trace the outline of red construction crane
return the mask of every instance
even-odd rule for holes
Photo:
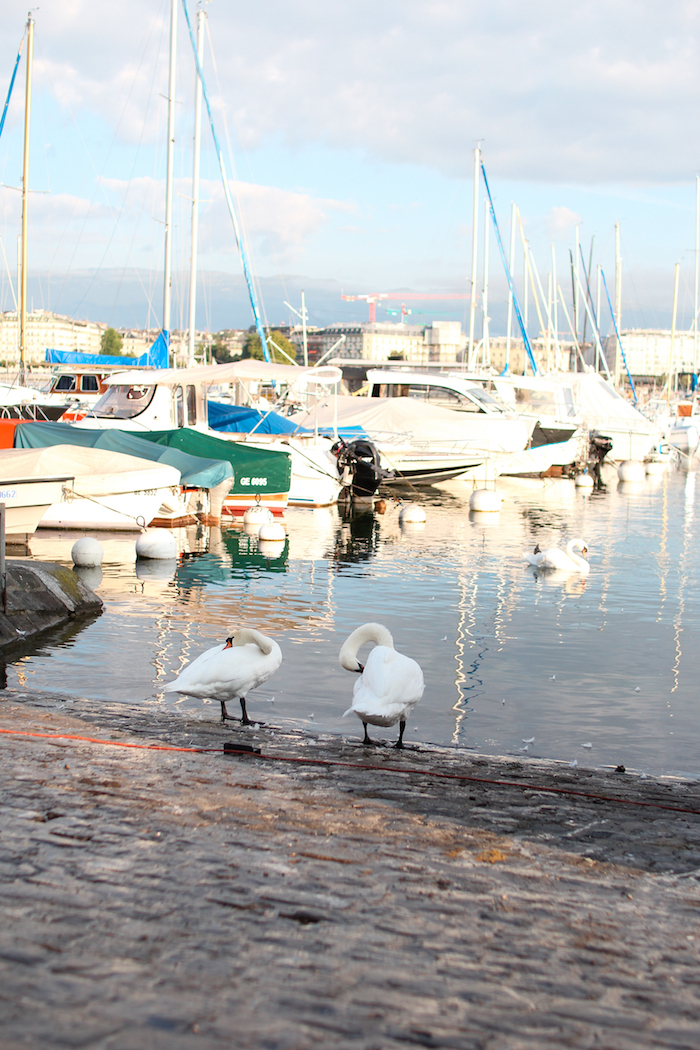
[[[375,293],[356,295],[341,295],[342,299],[348,301],[364,300],[368,303],[369,311],[369,323],[376,322],[376,306],[378,301],[387,299],[398,300],[432,300],[469,299],[470,295],[466,293],[406,293],[396,292],[394,293]]]

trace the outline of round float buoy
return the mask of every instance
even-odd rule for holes
[[[250,507],[245,511],[243,519],[244,524],[256,524],[260,525],[272,522],[273,518],[272,512],[267,508],[259,504]]]
[[[426,522],[426,514],[424,509],[418,505],[413,504],[402,507],[399,516],[400,523],[422,523]]]
[[[666,471],[668,462],[656,460],[652,460],[645,463],[645,472],[647,476],[656,477],[663,475]]]
[[[589,473],[583,473],[576,476],[575,481],[575,486],[579,488],[593,489],[594,485],[594,479]]]
[[[470,510],[485,513],[495,513],[500,512],[502,500],[498,493],[494,490],[490,489],[477,489],[472,492],[469,503]]]
[[[167,529],[154,528],[148,529],[139,536],[135,546],[137,558],[156,560],[172,560],[177,558],[178,552],[176,537]]]
[[[103,549],[101,544],[95,539],[91,537],[83,537],[75,542],[71,551],[71,555],[74,565],[82,567],[97,567],[101,565],[103,557]]]
[[[284,542],[286,538],[286,533],[284,528],[281,524],[273,522],[261,524],[258,534],[259,539],[263,541],[267,541]]]
[[[627,460],[620,463],[617,473],[619,481],[624,482],[643,482],[645,478],[645,468],[643,462],[636,460]]]

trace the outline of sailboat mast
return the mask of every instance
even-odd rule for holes
[[[484,216],[484,275],[482,299],[483,322],[482,335],[482,363],[486,366],[490,365],[490,338],[488,306],[489,286],[489,225],[490,217],[488,200],[486,198]]]
[[[164,290],[162,327],[170,348],[171,303],[172,279],[171,271],[172,239],[173,176],[174,170],[175,109],[176,75],[177,11],[177,0],[171,0],[168,102],[168,129],[166,183],[164,258]]]
[[[476,290],[478,255],[479,196],[480,163],[481,159],[479,144],[474,150],[473,218],[472,257],[470,288],[471,292],[468,353],[468,366],[471,370],[474,366],[474,342],[477,294]]]
[[[195,335],[198,229],[201,131],[202,88],[195,65],[195,98],[192,197],[191,232],[191,244],[189,304],[188,368],[195,365]],[[201,8],[197,12],[197,56],[201,66],[203,63],[204,31],[203,33],[205,12]]]
[[[22,189],[21,271],[20,294],[20,381],[24,382],[26,366],[27,320],[27,243],[28,221],[28,185],[30,134],[31,102],[34,20],[29,12],[27,26],[27,52],[25,104],[24,143]]]

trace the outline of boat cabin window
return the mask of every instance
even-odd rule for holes
[[[97,377],[93,375],[83,375],[81,378],[81,391],[95,393],[99,391],[99,385]]]
[[[425,383],[402,384],[398,383],[375,384],[371,396],[384,397],[406,397],[427,402],[434,405],[465,411],[476,412],[484,411],[477,403],[449,388]]]
[[[173,390],[173,395],[175,411],[175,425],[179,428],[184,427],[185,423],[184,410],[184,398],[182,386],[177,385]]]
[[[62,375],[59,376],[53,389],[60,392],[71,392],[77,390],[77,379],[75,375]]]
[[[533,389],[521,387],[515,387],[516,399],[516,403],[536,410],[556,414],[556,399],[555,392],[551,389]]]
[[[573,391],[571,387],[563,387],[562,392],[565,409],[567,417],[572,417],[576,415],[576,407],[575,405]]]
[[[155,386],[132,386],[125,385],[110,387],[95,406],[94,413],[95,417],[126,419],[133,418],[141,414],[150,404],[154,396],[156,388]]]
[[[193,385],[187,385],[187,422],[189,426],[195,426],[197,422],[197,408],[196,387]]]

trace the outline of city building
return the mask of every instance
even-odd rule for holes
[[[380,362],[395,359],[409,360],[416,363],[442,362],[454,363],[462,353],[464,346],[464,337],[460,322],[439,321],[429,326],[384,323],[352,324],[335,324],[314,333],[314,356],[309,338],[309,358],[311,363],[329,353],[328,360],[334,357]],[[333,352],[334,344],[338,344]]]

